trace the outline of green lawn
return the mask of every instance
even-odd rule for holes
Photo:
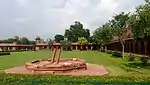
[[[86,60],[86,62],[102,65],[103,65],[110,71],[110,75],[113,76],[150,76],[150,72],[149,68],[133,68],[135,67],[131,68],[135,70],[135,71],[128,72],[125,70],[121,68],[122,63],[123,64],[125,64],[128,62],[119,58],[115,58],[111,57],[111,55],[110,54],[106,54],[96,51],[63,51],[61,55],[61,57],[69,58],[78,57],[76,58],[81,58],[85,60]],[[5,56],[0,56],[0,69],[1,71],[5,69],[13,67],[18,66],[24,65],[24,63],[30,61],[38,59],[47,58],[52,56],[52,52],[50,51],[33,51],[29,52],[12,52],[11,55]]]

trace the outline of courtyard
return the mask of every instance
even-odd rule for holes
[[[131,65],[127,63],[131,63],[131,62],[130,62],[126,60],[125,59],[112,57],[111,54],[108,54],[97,51],[62,51],[61,56],[61,58],[79,58],[83,59],[88,63],[100,65],[103,65],[109,72],[108,76],[150,76],[149,68],[150,66],[146,65],[143,66],[139,60],[138,59],[134,61],[133,60]],[[4,73],[4,70],[7,69],[19,66],[23,66],[26,62],[39,59],[51,58],[52,54],[52,51],[45,50],[41,51],[43,50],[39,51],[33,51],[15,52],[11,52],[11,55],[0,56],[0,72],[3,73]],[[148,62],[147,64],[149,64]]]

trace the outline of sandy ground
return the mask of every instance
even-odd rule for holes
[[[105,67],[101,65],[99,65],[87,63],[87,70],[78,70],[69,72],[61,73],[55,73],[55,75],[78,75],[76,76],[80,75],[78,76],[83,75],[93,76],[104,75],[109,74],[109,73]],[[5,72],[6,74],[9,73],[24,74],[53,74],[53,72],[34,72],[27,70],[26,69],[24,66],[18,66],[20,67],[9,68],[11,69],[6,69]]]

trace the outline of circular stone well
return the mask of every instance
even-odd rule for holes
[[[51,60],[47,59],[39,60],[34,61],[25,63],[25,67],[26,69],[31,71],[34,72],[39,72],[37,73],[43,72],[41,73],[46,72],[51,72],[55,73],[60,72],[65,72],[77,70],[82,69],[87,69],[86,62],[84,60],[76,58],[71,58],[69,59],[61,59],[60,58],[59,63],[51,63]]]

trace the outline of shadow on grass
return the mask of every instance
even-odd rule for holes
[[[130,62],[132,63],[125,64],[123,65],[133,68],[139,68],[150,69],[150,63],[146,63],[146,64],[135,62],[137,63],[134,62]]]
[[[120,66],[121,68],[128,72],[134,72],[138,73],[143,74],[143,71],[145,69],[149,70],[150,68],[150,63],[142,64],[144,63],[136,62],[128,62],[130,63],[125,63]],[[142,69],[143,69],[143,70],[142,70]]]

